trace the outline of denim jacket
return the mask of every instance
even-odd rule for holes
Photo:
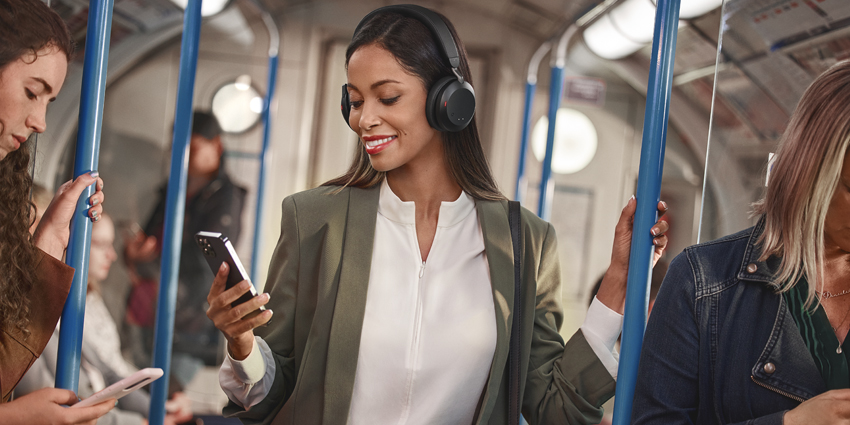
[[[660,290],[649,320],[644,340],[633,407],[632,424],[782,424],[784,412],[794,408],[803,401],[826,391],[826,386],[782,296],[775,291],[779,282],[772,279],[781,259],[773,256],[765,262],[759,261],[761,251],[756,241],[765,228],[763,219],[754,227],[717,240],[690,247],[674,259]]]

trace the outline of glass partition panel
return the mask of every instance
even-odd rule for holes
[[[713,78],[710,128],[707,148],[704,198],[700,223],[699,243],[741,230],[754,224],[758,218],[750,218],[751,204],[761,198],[765,186],[769,155],[774,152],[791,115],[804,91],[814,78],[839,60],[850,57],[850,1],[839,0],[726,0],[722,12],[715,75],[705,77],[699,82],[703,99],[709,78]]]

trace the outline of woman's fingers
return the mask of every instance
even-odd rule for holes
[[[225,285],[229,271],[229,266],[223,262],[219,268],[214,278],[207,300],[208,304],[212,307],[214,305],[214,301],[218,298],[225,289]]]
[[[86,423],[89,421],[94,421],[104,415],[115,407],[117,403],[116,398],[110,398],[98,404],[91,406],[80,408],[66,409],[67,418],[71,424]]]
[[[269,321],[273,314],[272,310],[266,310],[255,316],[234,322],[227,326],[226,325],[223,331],[226,335],[236,336],[250,331],[257,327],[262,325]]]
[[[655,237],[661,236],[666,233],[669,229],[669,224],[665,219],[661,219],[650,229],[650,233]]]

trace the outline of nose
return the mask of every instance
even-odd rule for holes
[[[117,260],[117,254],[114,248],[110,247],[109,252],[108,250],[107,256],[110,262],[115,262],[113,261]]]
[[[43,133],[46,129],[46,105],[42,106],[39,106],[33,111],[28,115],[26,123],[27,128],[31,129],[34,133]]]
[[[380,124],[381,122],[378,114],[376,105],[372,105],[373,102],[364,101],[364,102],[361,108],[359,120],[358,122],[360,129],[364,130],[368,130]]]

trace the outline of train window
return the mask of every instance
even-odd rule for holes
[[[596,152],[598,139],[596,128],[586,115],[574,109],[566,108],[560,108],[557,113],[554,148],[552,162],[552,169],[555,173],[568,174],[577,172],[585,168],[592,160]],[[532,150],[538,161],[543,162],[546,148],[548,128],[548,117],[542,116],[534,127],[532,134]]]
[[[258,92],[251,84],[250,76],[244,75],[239,77],[235,81],[226,84],[217,90],[213,97],[212,104],[212,111],[218,120],[223,130],[229,133],[241,133],[248,130],[258,122],[262,113],[264,100]]]

